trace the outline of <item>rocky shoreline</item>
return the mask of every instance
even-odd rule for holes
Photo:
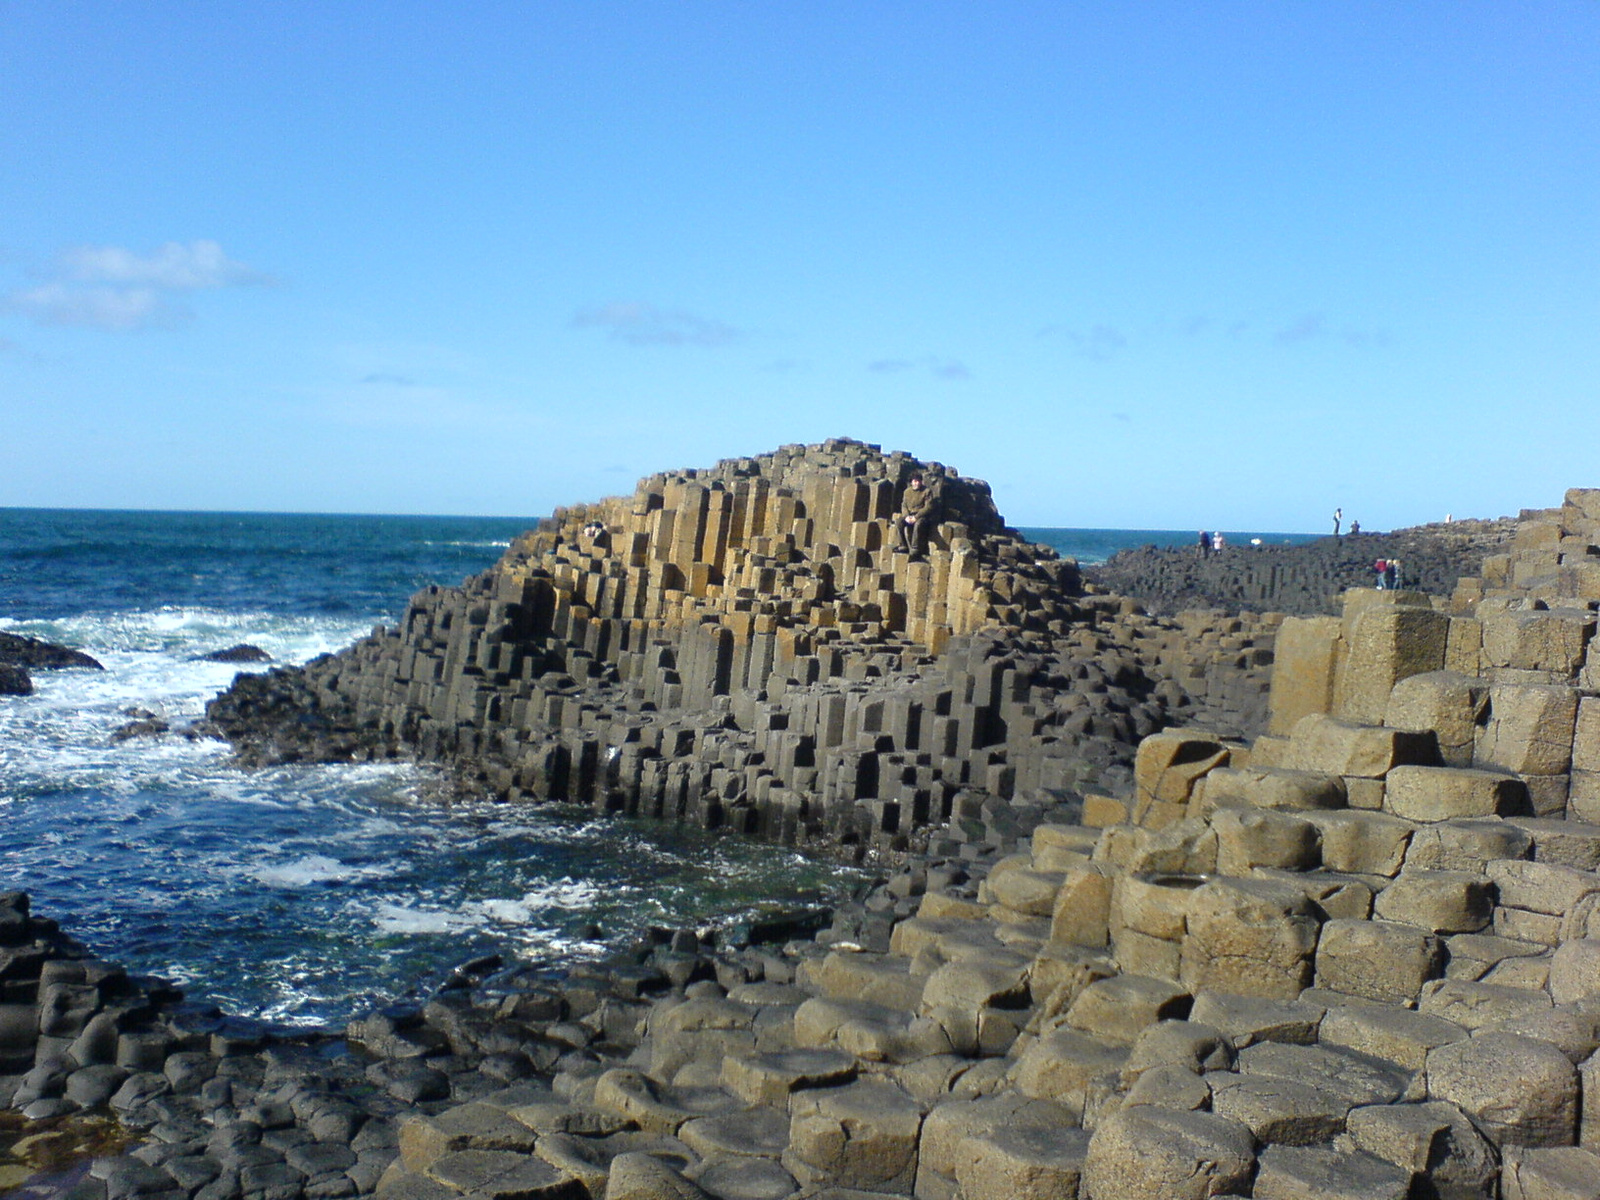
[[[59,1187],[77,1200],[287,1200],[372,1194],[404,1200],[667,1197],[976,1200],[1231,1195],[1266,1197],[1573,1197],[1593,1194],[1600,1158],[1600,491],[1573,490],[1560,508],[1530,511],[1443,594],[1354,588],[1334,615],[1150,614],[1008,534],[980,484],[962,480],[923,563],[900,562],[884,542],[898,488],[923,463],[841,441],[644,482],[635,497],[557,514],[484,577],[417,597],[403,624],[303,671],[242,678],[208,715],[247,761],[408,755],[442,761],[506,800],[577,799],[603,810],[652,813],[794,842],[833,841],[889,863],[879,884],[826,921],[759,928],[747,944],[669,930],[558,980],[488,961],[468,965],[426,1004],[377,1012],[325,1037],[247,1027],[90,957],[15,895],[0,901],[0,1100],[35,1122],[108,1109],[140,1140]]]

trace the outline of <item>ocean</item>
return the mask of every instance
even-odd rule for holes
[[[27,890],[37,913],[55,918],[99,956],[180,983],[192,999],[216,1003],[235,1015],[292,1025],[328,1025],[435,987],[454,966],[484,953],[557,968],[653,925],[677,928],[735,922],[768,910],[837,899],[863,880],[859,869],[730,836],[568,810],[448,799],[431,770],[407,764],[296,766],[246,772],[231,766],[224,744],[174,735],[112,742],[112,734],[142,709],[181,729],[242,669],[200,657],[243,642],[262,648],[274,661],[242,670],[303,663],[399,618],[411,593],[431,584],[454,584],[489,567],[532,519],[0,509],[0,630],[83,649],[107,668],[34,671],[34,695],[0,698],[0,890]],[[1024,535],[1092,563],[1127,545],[1189,545],[1193,531],[1026,529]]]

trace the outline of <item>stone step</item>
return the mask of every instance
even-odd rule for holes
[[[858,1000],[834,1000],[814,998],[801,1005],[795,1016],[794,1032],[797,1049],[838,1049],[866,1062],[909,1063],[928,1056],[953,1053],[949,1034],[935,1021],[918,1013]]]
[[[923,1107],[897,1085],[881,1079],[864,1079],[839,1088],[814,1089],[795,1093],[790,1101],[790,1143],[782,1158],[782,1164],[804,1188],[845,1184],[905,1194],[911,1192],[917,1175],[918,1139],[924,1114]]]
[[[859,1069],[855,1056],[841,1050],[812,1048],[726,1056],[721,1065],[721,1079],[724,1087],[747,1103],[786,1110],[790,1094],[808,1088],[839,1086],[854,1080]]]
[[[866,1001],[892,1008],[914,1010],[920,1004],[924,979],[911,973],[909,959],[893,954],[877,954],[865,951],[833,951],[821,959],[803,963],[797,973],[797,984],[814,995],[830,999]]]
[[[727,1113],[742,1106],[738,1097],[719,1088],[679,1087],[661,1083],[632,1068],[620,1067],[605,1071],[596,1082],[594,1093],[595,1108],[626,1118],[648,1133],[675,1134],[684,1123],[697,1117]]]
[[[680,1168],[688,1166],[694,1157],[688,1147],[677,1138],[631,1130],[603,1136],[593,1137],[561,1133],[541,1134],[535,1153],[539,1158],[558,1170],[576,1178],[582,1183],[590,1197],[605,1195],[611,1164],[620,1155],[632,1153],[649,1153],[665,1159],[668,1163]]]

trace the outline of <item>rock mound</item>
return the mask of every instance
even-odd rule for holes
[[[1505,518],[1492,521],[1467,521],[1429,525],[1387,533],[1327,537],[1302,545],[1231,545],[1204,555],[1196,548],[1162,548],[1147,546],[1119,552],[1104,563],[1085,570],[1087,577],[1108,590],[1139,599],[1156,611],[1174,612],[1193,607],[1217,607],[1233,610],[1274,611],[1294,615],[1332,614],[1338,610],[1339,594],[1351,587],[1373,587],[1377,560],[1399,561],[1400,586],[1434,595],[1450,596],[1459,578],[1480,575],[1484,559],[1508,548],[1516,523]]]
[[[842,439],[643,479],[631,495],[559,510],[515,542],[489,573],[414,596],[401,623],[304,669],[242,679],[208,708],[209,728],[232,741],[244,761],[410,755],[457,764],[463,777],[503,797],[559,800],[733,828],[781,840],[903,848],[918,829],[961,815],[963,790],[984,789],[1038,814],[1129,765],[1136,739],[1181,717],[1235,733],[1260,725],[1273,622],[1211,614],[1162,623],[1117,598],[1085,593],[1075,564],[1007,529],[984,483],[901,453]],[[912,478],[920,474],[941,497],[923,555],[901,550],[894,529]]]

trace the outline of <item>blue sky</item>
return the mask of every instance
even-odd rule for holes
[[[0,0],[0,452],[0,505],[529,515],[630,489],[639,475],[843,435],[883,444],[986,478],[1013,524],[1323,531],[1335,505],[1370,529],[1558,504],[1567,486],[1600,486],[1600,7],[1596,0],[1400,2],[857,3],[701,0],[562,3],[88,3]]]

